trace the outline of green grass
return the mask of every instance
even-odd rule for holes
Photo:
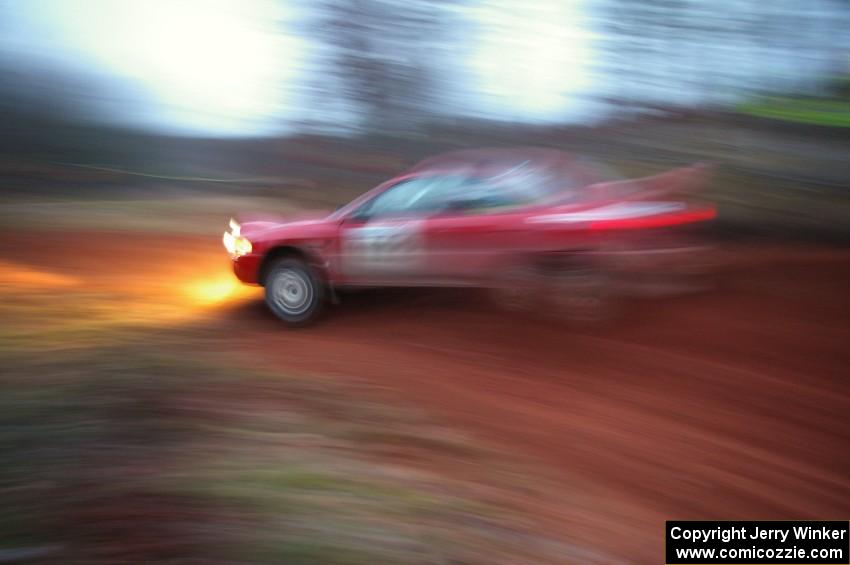
[[[760,101],[742,104],[738,106],[738,111],[743,114],[759,117],[812,125],[842,128],[850,127],[850,101],[834,99],[767,98]]]

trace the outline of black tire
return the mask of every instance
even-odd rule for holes
[[[271,311],[288,325],[293,326],[304,326],[314,321],[319,314],[324,302],[325,286],[310,266],[300,259],[294,258],[283,258],[275,262],[270,268],[265,280],[265,301]]]

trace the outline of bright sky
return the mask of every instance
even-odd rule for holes
[[[467,85],[468,109],[522,121],[568,121],[582,111],[577,95],[591,87],[590,61],[593,36],[583,18],[583,2],[578,0],[479,0],[462,12],[468,24],[474,31],[469,52],[462,63],[465,69],[460,75],[468,77]]]
[[[286,133],[306,120],[344,131],[358,125],[357,104],[349,98],[340,70],[327,67],[334,55],[332,41],[320,42],[320,34],[334,31],[324,26],[322,4],[309,0],[17,0],[0,5],[0,61],[5,67],[32,70],[20,93],[30,96],[53,89],[61,90],[70,103],[107,121],[173,133],[232,136]],[[766,50],[740,33],[734,45],[710,30],[687,45],[647,43],[639,64],[632,65],[627,52],[620,57],[620,66],[604,75],[595,65],[601,52],[590,10],[595,0],[463,0],[429,3],[425,0],[383,0],[396,3],[417,2],[417,10],[438,10],[438,25],[430,48],[408,41],[402,28],[377,56],[427,67],[429,74],[442,77],[436,90],[443,97],[430,110],[450,115],[471,116],[530,123],[584,122],[600,115],[605,104],[593,96],[615,91],[616,96],[640,101],[697,103],[702,100],[731,100],[782,80],[814,79],[828,72],[830,60],[823,50],[811,57],[790,42],[776,41],[782,49]],[[733,26],[753,16],[754,4],[737,0],[720,0],[725,7],[717,21]],[[828,19],[811,19],[805,29],[819,31]],[[719,76],[726,82],[717,87],[705,88]],[[696,8],[688,17],[703,17]],[[806,3],[792,3],[799,12]],[[12,81],[0,87],[15,88]]]
[[[186,133],[221,134],[262,134],[275,126],[269,118],[282,118],[296,106],[297,90],[293,86],[303,65],[306,47],[303,41],[285,31],[297,14],[285,9],[288,4],[267,0],[29,0],[17,5],[22,21],[21,32],[40,41],[41,45],[28,45],[38,54],[52,59],[55,64],[72,66],[90,73],[110,75],[141,94],[151,106],[146,112],[127,112],[123,120],[138,121],[137,125]]]
[[[312,16],[307,3],[266,0],[29,0],[13,5],[20,24],[6,41],[6,49],[18,54],[35,56],[57,68],[72,69],[98,80],[98,85],[115,85],[104,90],[102,100],[88,100],[104,118],[143,127],[180,133],[223,135],[252,135],[281,132],[289,120],[309,115],[311,105],[304,92],[308,69],[321,74],[310,57],[318,52],[313,42],[292,30]],[[580,0],[480,0],[458,5],[455,17],[462,48],[449,62],[454,106],[460,113],[531,121],[561,119],[576,111],[573,95],[588,87],[589,79],[585,66],[590,38],[582,31]],[[326,108],[345,101],[322,100]],[[329,84],[331,93],[342,90]]]

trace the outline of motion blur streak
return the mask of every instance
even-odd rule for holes
[[[247,289],[241,285],[228,273],[226,277],[209,280],[203,280],[193,283],[188,284],[186,288],[186,293],[196,302],[200,304],[209,305],[219,304],[237,296],[251,293],[250,289]]]
[[[80,280],[74,277],[36,269],[23,265],[0,261],[0,284],[10,291],[27,291],[39,288],[68,287],[80,284]]]
[[[33,0],[7,6],[7,10],[18,16],[22,24],[36,27],[41,34],[38,42],[20,37],[21,55],[58,66],[70,65],[109,84],[116,97],[104,99],[93,111],[103,119],[173,132],[224,135],[253,135],[277,131],[268,119],[286,114],[281,103],[296,104],[290,85],[296,80],[306,48],[304,40],[284,32],[295,16],[293,5],[265,0],[243,0],[236,2],[225,0],[85,0],[70,2],[59,0]],[[127,102],[137,109],[128,113]]]
[[[632,565],[662,563],[665,520],[850,519],[850,1],[824,0],[0,0],[0,563],[120,564]]]
[[[47,105],[61,92],[61,104],[91,120],[164,132],[204,136],[271,136],[289,133],[360,133],[378,126],[399,133],[417,126],[472,118],[530,124],[593,123],[612,116],[746,103],[762,95],[817,94],[833,88],[847,68],[847,6],[838,0],[792,1],[768,5],[730,0],[711,2],[633,2],[629,0],[486,0],[334,1],[268,0],[30,0],[4,3],[0,66],[17,78],[1,86],[8,93]]]
[[[482,111],[491,116],[496,115],[520,121],[545,122],[574,120],[587,111],[576,96],[591,89],[591,74],[589,69],[592,34],[588,29],[584,16],[584,3],[579,0],[556,2],[549,0],[534,0],[523,2],[481,0],[473,3],[466,15],[475,34],[471,43],[474,47],[468,63],[472,76],[467,112]]]

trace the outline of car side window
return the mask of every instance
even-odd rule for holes
[[[463,190],[453,197],[450,208],[457,211],[463,211],[466,213],[486,213],[489,209],[511,206],[516,203],[509,195],[491,183],[485,180],[475,179],[469,182],[465,185]]]
[[[452,198],[449,208],[457,212],[467,214],[484,214],[517,208],[534,202],[524,190],[517,190],[515,185],[508,184],[493,178],[474,178],[467,181],[462,188]]]
[[[383,192],[362,206],[355,215],[369,218],[408,214],[420,215],[439,212],[447,207],[453,194],[462,189],[466,179],[460,176],[431,176],[414,178],[402,181]]]
[[[480,213],[517,208],[538,203],[559,194],[564,198],[574,198],[581,183],[567,170],[538,167],[531,167],[527,161],[495,175],[479,179],[478,185],[465,192],[471,204],[467,207]]]

